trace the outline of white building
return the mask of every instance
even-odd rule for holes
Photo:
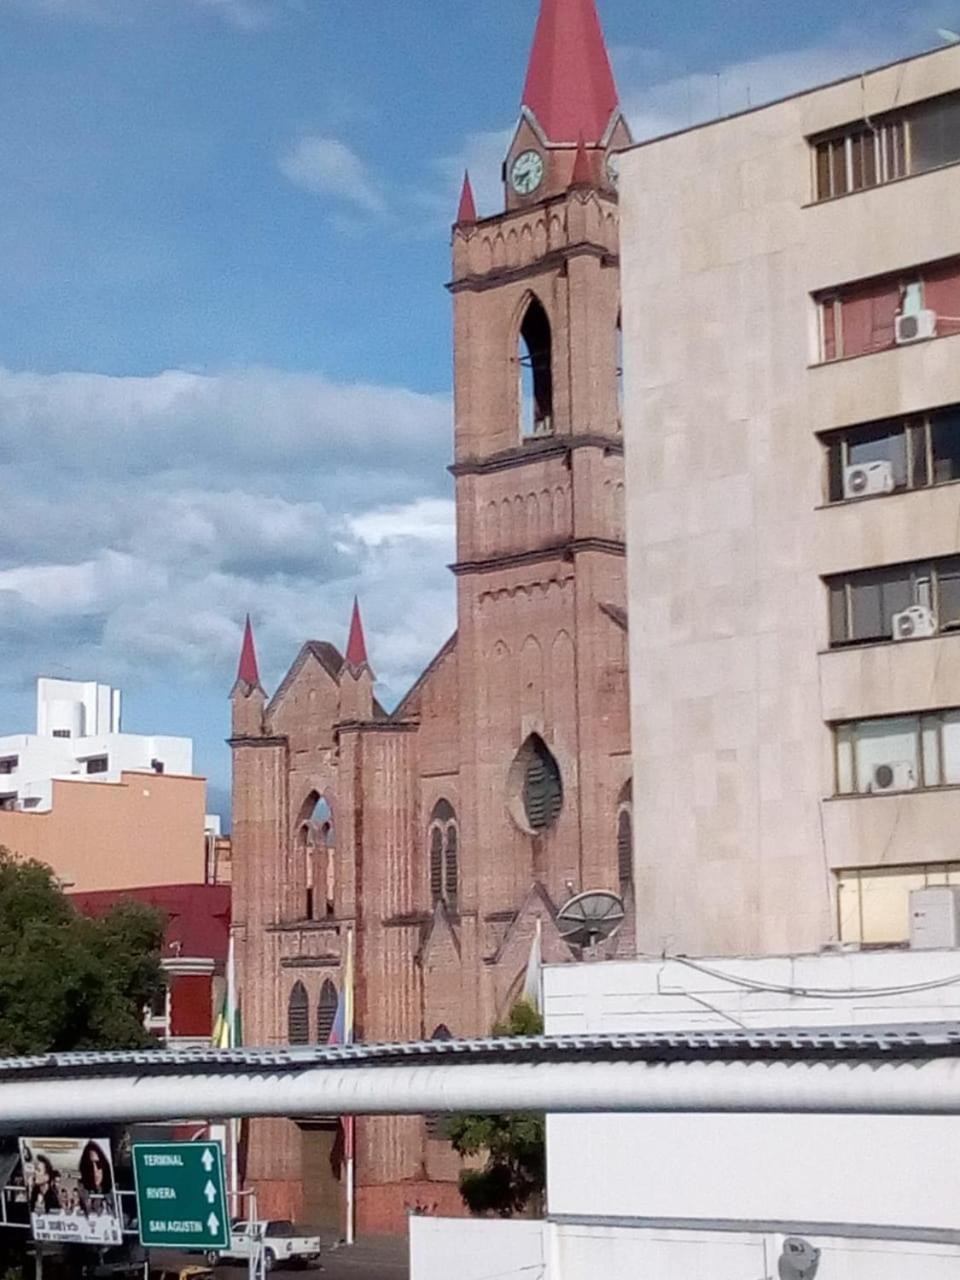
[[[454,1271],[460,1279],[589,1280],[635,1276],[653,1280],[881,1280],[955,1280],[960,1273],[956,1189],[960,1182],[960,1118],[931,1115],[699,1114],[550,1115],[547,1125],[547,1220],[472,1223],[424,1217],[411,1219],[412,1280],[445,1280]],[[910,1039],[920,1030],[960,1021],[960,951],[942,949],[694,961],[657,959],[550,967],[544,977],[547,1034],[668,1032],[672,1043],[661,1070],[683,1072],[685,1040],[702,1048],[704,1033],[760,1028],[771,1036],[771,1059],[779,1060],[776,1029],[839,1030],[852,1045],[863,1036],[863,1072],[870,1075],[872,1059],[904,1054],[904,1071],[910,1072]],[[820,1263],[814,1271],[780,1269],[780,1260],[798,1239]],[[908,1050],[884,1047],[899,1031],[908,1037]],[[789,1069],[805,1074],[811,1063],[798,1062]],[[784,1058],[790,1053],[790,1034],[783,1034]]]
[[[40,678],[37,683],[36,733],[0,737],[0,808],[43,812],[51,809],[54,779],[87,780],[95,782],[119,782],[123,772],[147,771],[187,776],[193,773],[192,742],[189,738],[127,734],[121,731],[121,691],[97,683]]]

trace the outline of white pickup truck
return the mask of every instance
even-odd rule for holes
[[[294,1225],[290,1220],[272,1220],[256,1224],[263,1235],[265,1270],[270,1271],[278,1267],[305,1267],[319,1258],[321,1251],[320,1238],[297,1235]],[[220,1262],[235,1262],[249,1259],[254,1238],[248,1221],[234,1221],[231,1226],[230,1241],[228,1249],[208,1252],[207,1257],[208,1264],[215,1265]]]

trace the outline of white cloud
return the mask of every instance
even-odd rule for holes
[[[345,143],[334,137],[303,136],[283,153],[279,160],[279,169],[289,181],[315,194],[329,196],[373,214],[384,214],[385,202],[382,193],[362,159]]]
[[[360,593],[382,694],[388,701],[406,688],[452,628],[454,589],[448,570],[453,518],[445,466],[451,447],[449,400],[384,386],[335,383],[323,376],[244,368],[215,374],[172,370],[148,377],[0,372],[0,507],[4,512],[4,538],[0,544],[0,644],[6,656],[0,687],[24,687],[44,668],[123,683],[151,672],[157,678],[229,686],[245,611],[255,614],[264,673],[275,682],[307,637],[344,643],[352,595]]]
[[[452,548],[455,529],[455,504],[451,499],[423,498],[401,506],[391,506],[372,510],[351,518],[349,524],[352,532],[368,546],[377,547],[389,540],[410,539],[431,543],[446,544]]]
[[[456,153],[439,158],[435,163],[440,180],[437,191],[429,196],[428,202],[443,222],[448,225],[454,223],[465,170],[469,172],[479,216],[488,216],[502,211],[504,206],[504,193],[501,175],[503,162],[513,136],[515,126],[504,129],[474,132],[467,135],[461,147]]]
[[[148,0],[0,0],[0,11],[4,7],[15,7],[82,21],[107,22],[128,19],[136,14],[137,8],[146,9]],[[300,0],[178,0],[183,9],[195,8],[208,11],[243,29],[252,30],[266,26],[281,9],[295,6]]]

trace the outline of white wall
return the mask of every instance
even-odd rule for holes
[[[960,952],[888,950],[761,958],[708,958],[693,962],[715,972],[714,977],[679,960],[642,959],[631,961],[546,967],[544,974],[547,1028],[549,1034],[690,1029],[736,1029],[738,1024],[756,1027],[867,1025],[930,1021],[960,1021],[960,982],[894,994],[884,993],[896,987],[919,988],[960,976]],[[830,989],[838,998],[786,995],[775,988]]]
[[[545,1271],[543,1224],[538,1221],[464,1220],[414,1216],[410,1218],[410,1273],[413,1280],[541,1280]]]
[[[688,1232],[660,1228],[649,1230],[567,1224],[557,1227],[556,1266],[549,1272],[550,1280],[628,1280],[774,1280],[785,1237],[778,1233]],[[808,1235],[803,1237],[822,1251],[817,1280],[955,1280],[960,1271],[960,1250],[957,1246],[885,1240],[847,1239]]]
[[[940,1280],[960,1276],[960,1241],[956,1210],[960,1171],[960,1119],[939,1117],[720,1115],[548,1116],[548,1209],[557,1239],[555,1280],[632,1274],[663,1280],[754,1280],[775,1275],[784,1231],[796,1231],[824,1249],[822,1280]],[[675,960],[650,959],[547,967],[543,973],[547,1034],[598,1033],[787,1027],[867,1026],[960,1020],[960,951],[889,951],[760,958],[704,959],[708,974]],[[934,1232],[938,1241],[916,1243],[917,1232]]]

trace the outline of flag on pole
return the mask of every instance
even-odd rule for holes
[[[542,923],[539,916],[536,921],[535,932],[531,947],[521,998],[532,1006],[538,1013],[542,1013],[541,979],[542,959]]]
[[[228,947],[224,994],[220,1010],[215,1022],[212,1038],[213,1047],[220,1049],[236,1048],[241,1044],[240,1029],[240,1013],[236,995],[234,938],[231,931]]]
[[[342,987],[334,1020],[328,1040],[329,1046],[344,1046],[352,1044],[354,1039],[354,930],[350,928],[347,935]],[[355,1116],[342,1116],[340,1120],[343,1144],[343,1159],[346,1176],[346,1242],[352,1245],[354,1238],[354,1144]]]

